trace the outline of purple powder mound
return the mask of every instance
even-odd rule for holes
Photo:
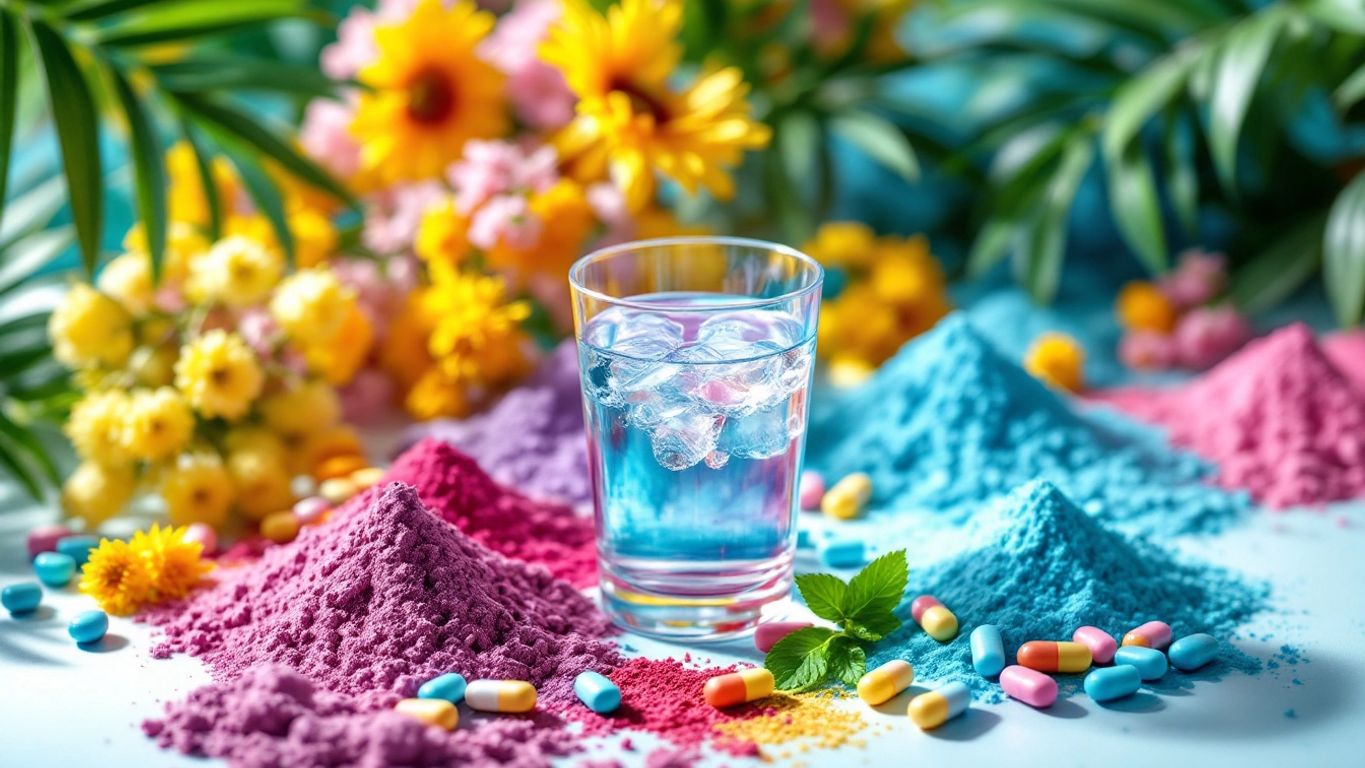
[[[306,528],[294,542],[270,549],[252,565],[221,571],[218,584],[185,602],[148,614],[151,621],[163,627],[165,638],[152,652],[160,658],[181,651],[205,659],[218,682],[230,682],[264,664],[282,664],[306,677],[321,689],[352,696],[360,709],[384,708],[413,693],[422,682],[441,673],[456,671],[467,678],[524,679],[537,686],[541,701],[550,708],[573,701],[572,679],[585,668],[608,673],[621,661],[613,644],[597,639],[609,629],[607,620],[588,599],[541,567],[510,561],[480,545],[424,508],[412,486],[395,483],[359,503],[346,505],[325,525]]]
[[[391,711],[369,712],[352,697],[316,688],[309,679],[282,665],[253,667],[232,682],[208,685],[191,693],[187,700],[168,707],[165,719],[144,721],[142,730],[162,747],[188,754],[225,758],[233,765],[248,768],[359,766],[366,768],[386,766],[548,766],[552,757],[574,752],[574,737],[564,729],[543,727],[530,717],[506,717],[483,722],[472,728],[464,724],[451,734]]]
[[[401,446],[406,449],[426,437],[437,438],[472,456],[493,478],[526,494],[576,504],[591,501],[577,354],[573,340],[567,340],[554,350],[525,384],[511,391],[486,412],[464,420],[442,420],[416,425],[407,432]]]

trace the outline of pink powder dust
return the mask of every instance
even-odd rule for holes
[[[555,502],[533,500],[499,484],[484,473],[473,459],[442,441],[429,438],[420,441],[396,459],[385,477],[385,482],[402,482],[414,486],[422,500],[435,513],[481,544],[510,558],[544,566],[555,576],[579,587],[591,585],[596,581],[596,554],[593,524],[590,519],[576,515],[572,508]]]
[[[1365,394],[1365,329],[1357,329],[1330,334],[1322,340],[1323,351],[1338,368],[1361,392]]]
[[[1198,452],[1218,465],[1220,485],[1248,490],[1257,501],[1274,508],[1316,504],[1365,496],[1365,399],[1322,352],[1309,328],[1297,323],[1251,343],[1206,374],[1178,388],[1158,391],[1130,389],[1099,393],[1096,398],[1140,420],[1166,428],[1173,442]]]

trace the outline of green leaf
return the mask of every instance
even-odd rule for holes
[[[27,455],[32,462],[53,486],[59,485],[61,481],[60,475],[55,464],[45,448],[37,439],[31,431],[22,428],[17,425],[4,413],[0,411],[0,432]]]
[[[1323,271],[1329,298],[1341,326],[1351,326],[1360,322],[1365,315],[1365,173],[1358,173],[1334,201],[1327,219],[1323,241]]]
[[[1324,224],[1327,216],[1324,212],[1308,218],[1289,228],[1263,251],[1231,274],[1229,293],[1230,300],[1245,313],[1254,314],[1274,307],[1290,296],[1316,273],[1321,262]]]
[[[1154,177],[1140,144],[1134,141],[1116,156],[1105,156],[1110,210],[1125,241],[1151,272],[1158,273],[1165,270],[1168,258],[1166,242]]]
[[[885,613],[868,615],[858,622],[849,622],[845,630],[848,634],[861,640],[874,642],[898,630],[903,622],[892,613]]]
[[[1174,115],[1169,119],[1166,140],[1166,195],[1186,235],[1191,236],[1196,234],[1197,227],[1199,187],[1194,144],[1194,128],[1189,119],[1182,115]]]
[[[773,673],[777,690],[797,691],[811,688],[823,682],[828,671],[830,643],[836,635],[833,630],[820,627],[808,627],[789,634],[777,642],[765,657],[764,666]]]
[[[880,556],[867,565],[849,581],[842,602],[841,613],[850,624],[863,624],[890,614],[902,600],[908,577],[908,568],[905,550],[897,550]]]
[[[215,130],[232,136],[272,159],[286,170],[305,182],[330,194],[354,208],[357,204],[349,191],[315,163],[250,116],[231,107],[189,93],[175,93],[174,98],[191,114]]]
[[[1356,35],[1365,35],[1365,5],[1358,0],[1308,0],[1301,5],[1303,11],[1320,22],[1341,32]]]
[[[161,86],[167,90],[194,93],[213,91],[257,91],[280,92],[312,97],[325,97],[333,94],[336,86],[327,76],[312,66],[295,64],[271,59],[229,54],[199,54],[193,58],[154,66],[152,70]]]
[[[839,578],[830,574],[817,573],[815,574],[800,574],[795,577],[796,585],[808,607],[816,616],[837,623],[843,620],[842,608],[847,590],[847,585]]]
[[[1236,25],[1229,33],[1219,53],[1213,79],[1208,122],[1210,155],[1221,182],[1229,193],[1235,193],[1238,138],[1247,112],[1266,63],[1282,26],[1282,15],[1266,11]]]
[[[967,259],[967,277],[976,278],[984,275],[1007,257],[1019,238],[1019,222],[1011,218],[999,216],[989,220],[982,226],[974,240]]]
[[[783,169],[787,179],[794,184],[799,184],[816,176],[819,153],[821,149],[821,130],[817,121],[810,112],[802,110],[789,112],[781,119],[780,127],[777,133],[778,143],[776,149],[780,153]]]
[[[22,463],[11,447],[0,441],[0,465],[22,485],[30,497],[35,501],[41,502],[44,498],[43,488],[33,476],[32,472]]]
[[[30,25],[43,65],[57,134],[61,150],[68,197],[83,263],[87,273],[92,275],[98,259],[103,214],[102,199],[103,190],[101,158],[99,152],[98,116],[87,84],[64,40],[44,22],[32,19]]]
[[[1180,49],[1146,68],[1142,73],[1119,88],[1106,115],[1103,137],[1105,155],[1118,155],[1134,140],[1141,129],[1154,115],[1172,101],[1184,86],[1193,65],[1193,57]]]
[[[881,165],[898,174],[907,181],[913,182],[919,178],[919,165],[913,148],[902,130],[886,119],[872,113],[863,111],[852,111],[833,116],[829,121],[830,131],[861,150]]]
[[[74,233],[69,225],[54,229],[39,231],[16,241],[12,247],[5,250],[0,268],[0,297],[21,286],[29,284],[33,275],[57,257],[74,243]]]
[[[1070,143],[1044,194],[1040,210],[1034,223],[1027,250],[1019,260],[1022,281],[1033,299],[1040,303],[1048,303],[1054,297],[1060,278],[1066,243],[1066,228],[1069,211],[1079,185],[1090,167],[1094,154],[1093,141],[1089,135],[1079,134]]]
[[[159,283],[164,262],[167,229],[166,176],[160,144],[149,116],[125,78],[117,69],[110,67],[109,72],[129,127],[131,156],[134,174],[137,210],[146,237],[153,285]]]
[[[866,673],[866,652],[851,638],[840,635],[830,640],[827,675],[834,677],[850,687],[856,687],[860,679]]]
[[[63,180],[55,175],[14,198],[9,204],[4,221],[0,223],[0,252],[8,251],[17,240],[48,224],[61,209],[65,200],[65,190]]]
[[[219,198],[218,189],[212,170],[210,156],[197,131],[187,121],[181,120],[181,132],[192,149],[200,182],[209,216],[209,239],[215,241],[221,238],[223,221],[222,210],[222,202]]]
[[[103,19],[148,5],[163,3],[166,0],[93,0],[76,4],[72,9],[63,13],[64,18],[71,21],[94,21]]]
[[[295,244],[287,219],[282,198],[279,191],[264,171],[257,165],[251,155],[232,146],[229,140],[220,142],[223,150],[235,167],[242,183],[256,207],[269,221],[288,262],[292,265],[295,259]]]
[[[0,7],[0,223],[4,220],[5,207],[12,143],[17,118],[17,105],[19,74],[19,40],[17,22],[7,9]]]
[[[1353,72],[1338,86],[1333,95],[1334,102],[1339,109],[1346,110],[1365,98],[1365,64],[1363,64]]]
[[[114,47],[130,47],[193,39],[235,30],[285,18],[311,18],[317,21],[325,20],[325,15],[302,7],[300,0],[234,0],[228,3],[217,0],[172,0],[103,28],[96,34],[99,44]]]

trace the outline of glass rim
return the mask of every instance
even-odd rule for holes
[[[580,278],[583,270],[590,264],[625,251],[686,245],[715,244],[773,251],[792,258],[813,270],[814,277],[808,285],[773,297],[755,298],[710,306],[695,307],[696,311],[727,311],[758,308],[799,298],[820,290],[826,274],[819,262],[807,254],[791,246],[761,239],[731,236],[707,236],[703,235],[644,239],[615,244],[594,250],[577,259],[569,268],[568,280],[574,292],[614,305],[657,312],[660,305],[611,295],[585,286]]]

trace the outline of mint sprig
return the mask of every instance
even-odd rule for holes
[[[899,628],[901,621],[892,613],[902,598],[908,579],[906,551],[900,550],[883,555],[867,565],[847,583],[832,574],[804,574],[796,577],[797,587],[810,610],[817,616],[838,625],[838,630],[822,627],[805,628],[782,638],[766,655],[764,665],[773,673],[778,690],[797,691],[814,688],[832,677],[853,687],[866,670],[866,651],[862,644],[877,641]]]

